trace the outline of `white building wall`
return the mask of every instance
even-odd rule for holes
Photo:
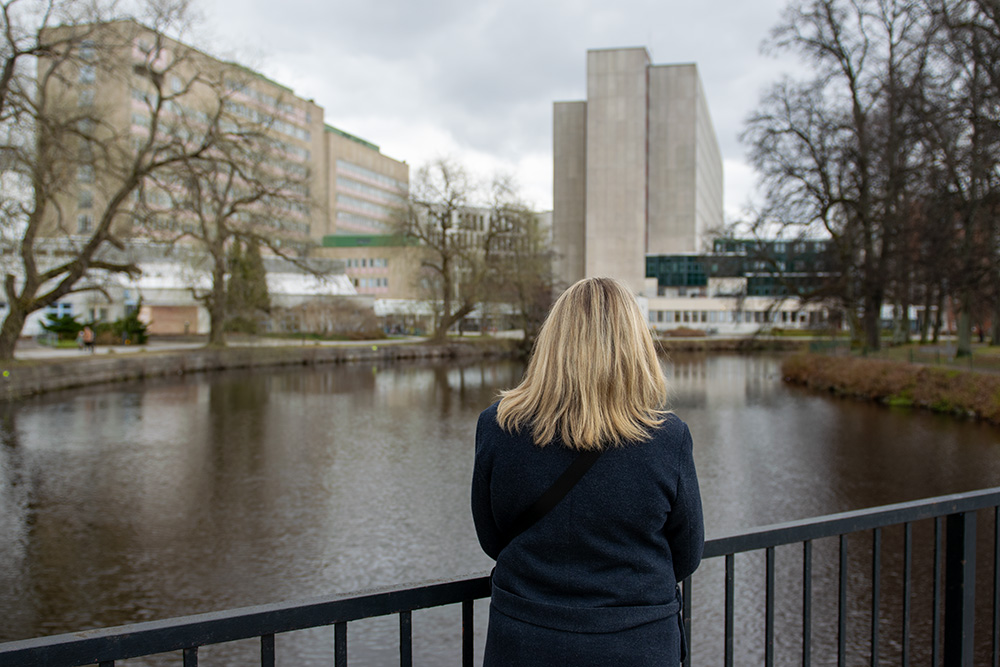
[[[648,254],[672,254],[702,252],[701,241],[711,229],[720,228],[723,222],[722,195],[722,164],[720,152],[696,65],[692,63],[650,66],[649,159],[649,227]]]
[[[554,208],[552,216],[553,247],[558,249],[554,262],[554,276],[567,287],[586,275],[585,268],[586,166],[586,124],[587,102],[559,102],[554,105],[553,134],[553,186]]]
[[[774,328],[789,329],[807,329],[826,321],[829,315],[827,308],[818,304],[803,304],[794,298],[778,303],[770,297],[745,297],[741,299],[728,298],[663,296],[648,298],[648,322],[651,329],[660,332],[681,328],[699,330],[721,335],[750,335],[762,329]]]
[[[724,173],[721,153],[701,81],[695,67],[694,78],[697,91],[696,96],[696,124],[695,161],[696,187],[695,214],[696,252],[709,252],[708,240],[711,233],[722,228],[725,223],[724,208]]]
[[[586,276],[611,276],[624,281],[638,294],[643,292],[646,254],[699,253],[706,233],[723,225],[721,156],[696,66],[691,64],[652,66],[645,47],[587,51],[587,100],[583,102],[561,102],[554,104],[554,175],[553,248],[557,256],[556,274],[566,285]]]
[[[586,197],[585,276],[612,276],[624,281],[636,294],[642,291],[645,273],[646,215],[647,70],[649,63],[648,52],[643,48],[588,51],[587,67],[586,158]]]

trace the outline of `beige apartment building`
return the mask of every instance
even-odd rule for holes
[[[375,235],[392,233],[394,221],[399,211],[405,207],[409,188],[409,166],[404,162],[398,161],[382,154],[378,146],[370,142],[328,125],[324,137],[328,179],[327,187],[330,216],[327,229],[319,237],[332,234],[343,235]]]
[[[409,165],[381,154],[379,146],[325,123],[324,108],[281,84],[236,63],[220,60],[130,20],[73,29],[86,32],[77,42],[76,68],[44,85],[69,117],[83,118],[81,129],[95,139],[80,144],[58,201],[44,230],[46,236],[72,243],[89,238],[108,199],[121,187],[128,163],[149,143],[159,152],[195,145],[210,132],[259,134],[266,149],[253,166],[263,178],[277,184],[283,195],[269,205],[250,208],[236,219],[254,225],[254,231],[285,243],[313,245],[312,253],[334,268],[336,289],[319,290],[326,295],[385,297],[389,285],[402,288],[413,283],[402,275],[412,264],[403,248],[391,251],[400,258],[337,246],[322,248],[324,237],[388,234],[395,214],[408,195]],[[183,205],[191,184],[183,178],[164,173],[145,182],[123,207],[112,228],[118,236],[140,246],[184,240],[184,233],[193,231],[196,219]],[[113,291],[125,300],[98,310],[113,319],[140,300],[153,322],[173,321],[172,313],[183,310],[186,329],[199,334],[206,317],[191,310],[201,307],[182,284],[192,267],[179,264],[172,270],[160,258],[145,279],[119,285]],[[71,295],[49,310],[86,316],[92,311],[79,296]],[[141,266],[148,253],[139,248],[135,254]],[[162,278],[153,289],[148,278],[154,274]],[[221,177],[209,175],[207,182],[217,182]],[[44,64],[38,80],[46,81]],[[34,321],[25,332],[38,328]]]
[[[52,234],[89,234],[107,198],[118,190],[130,159],[148,144],[161,156],[171,150],[188,150],[213,132],[233,135],[259,133],[260,160],[268,163],[261,176],[287,192],[287,200],[274,205],[265,215],[254,216],[254,224],[263,231],[291,239],[320,238],[325,231],[325,137],[323,109],[310,100],[299,97],[292,90],[238,64],[222,61],[129,20],[72,30],[88,31],[79,45],[79,62],[75,78],[62,77],[47,84],[51,94],[58,97],[71,115],[75,106],[82,130],[96,139],[90,143],[78,138],[79,154],[75,176],[64,190],[60,219],[53,218]],[[119,235],[166,241],[190,229],[193,221],[178,203],[185,198],[185,186],[161,171],[159,176],[145,181],[114,225]]]
[[[393,237],[395,221],[405,207],[409,189],[409,165],[381,154],[379,146],[331,126],[327,126],[325,139],[327,171],[328,213],[326,232],[319,240],[323,247],[317,251],[320,256],[344,261],[345,272],[358,294],[370,296],[377,299],[415,299],[414,287],[419,264],[416,248]]]

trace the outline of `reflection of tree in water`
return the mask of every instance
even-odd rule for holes
[[[0,636],[11,633],[21,636],[31,631],[31,606],[15,603],[28,597],[27,591],[31,581],[25,571],[28,565],[28,541],[30,529],[30,505],[29,480],[24,467],[24,451],[19,446],[16,424],[16,409],[8,403],[0,405],[0,537],[0,607],[6,610],[3,624],[6,628]],[[9,597],[10,603],[3,600]]]
[[[278,370],[267,373],[271,380],[269,387],[269,394],[345,394],[370,393],[375,387],[375,376],[386,365],[380,363],[372,366],[357,364],[343,364],[312,367],[304,372],[300,367],[293,370]]]
[[[0,445],[4,445],[13,448],[17,447],[16,416],[16,412],[13,406],[10,402],[0,403]]]
[[[270,379],[267,375],[242,374],[238,376],[209,384],[209,446],[213,454],[213,463],[220,469],[233,471],[238,469],[248,473],[256,471],[260,460],[260,452],[266,430],[267,406],[269,398]]]
[[[483,410],[497,399],[498,388],[511,388],[520,382],[524,367],[520,362],[504,361],[491,364],[477,361],[447,365],[439,363],[433,367],[434,384],[433,403],[438,407],[442,418],[447,418],[457,411],[459,413],[470,409]]]

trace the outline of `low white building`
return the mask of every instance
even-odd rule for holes
[[[655,279],[647,279],[646,296],[641,300],[651,330],[662,333],[675,329],[687,329],[725,336],[748,336],[767,329],[814,329],[826,327],[831,319],[828,305],[813,302],[805,303],[794,297],[745,296],[745,279],[733,278],[710,279],[707,287],[682,289],[672,288],[657,291]]]
[[[134,262],[141,272],[137,277],[94,271],[79,284],[95,289],[68,295],[44,310],[35,312],[28,318],[22,336],[36,336],[45,332],[42,325],[48,315],[75,315],[80,322],[113,321],[140,307],[139,318],[148,325],[150,333],[162,335],[205,334],[209,328],[209,313],[194,295],[207,292],[212,283],[204,254],[193,246],[175,246],[147,243],[131,244],[114,259]],[[309,259],[309,266],[320,274],[308,271],[278,257],[264,257],[270,299],[273,306],[291,308],[316,299],[342,298],[357,306],[372,310],[372,297],[359,296],[345,272],[342,260]],[[6,303],[0,306],[0,318],[5,313]]]

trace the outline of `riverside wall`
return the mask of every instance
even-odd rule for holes
[[[499,341],[494,344],[489,343],[432,345],[428,344],[389,344],[369,343],[356,345],[271,347],[259,346],[190,349],[181,351],[137,352],[116,355],[110,354],[61,360],[38,360],[17,362],[7,367],[0,379],[0,401],[14,400],[53,391],[118,382],[231,369],[316,365],[355,362],[380,362],[400,360],[499,358],[514,355],[512,346]]]
[[[377,341],[354,345],[237,346],[222,348],[199,348],[169,351],[140,351],[123,354],[105,354],[64,359],[43,359],[19,361],[6,367],[0,379],[0,401],[8,401],[59,390],[151,378],[233,369],[405,360],[498,358],[518,356],[519,351],[514,341],[499,339],[472,343],[454,342],[442,345],[433,345],[421,342],[388,344]],[[702,338],[698,339],[662,339],[657,342],[669,358],[671,353],[696,353],[778,351],[800,351],[806,343],[798,340],[757,338],[737,339]]]

